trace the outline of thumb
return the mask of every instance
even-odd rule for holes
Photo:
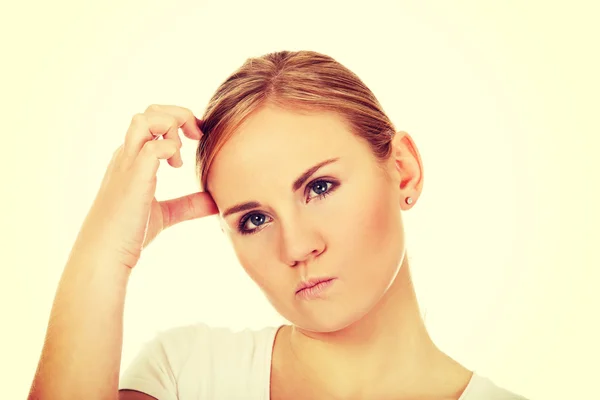
[[[159,202],[162,211],[163,223],[163,230],[169,227],[184,221],[200,218],[218,213],[218,209],[216,204],[208,192],[198,192],[177,198]]]

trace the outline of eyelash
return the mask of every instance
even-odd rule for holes
[[[306,186],[306,188],[310,188],[312,190],[316,184],[321,183],[325,183],[325,186],[329,188],[324,192],[319,194],[315,197],[313,197],[310,201],[314,200],[316,197],[320,200],[331,194],[340,184],[336,182],[320,178],[313,181]],[[249,218],[255,215],[265,215],[263,214],[254,212],[245,215],[239,222],[238,227],[238,231],[243,235],[247,235],[252,234],[257,232],[261,229],[260,227],[250,230],[243,229]]]

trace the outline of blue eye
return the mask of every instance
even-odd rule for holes
[[[308,186],[307,186],[312,192],[316,193],[319,198],[322,198],[328,195],[331,191],[330,189],[334,186],[334,183],[329,181],[323,180],[318,180],[313,182]],[[310,197],[313,198],[315,197]]]
[[[249,229],[245,226],[249,223],[258,227],[266,222],[268,217],[266,215],[259,213],[251,213],[243,217],[240,221],[238,229],[240,233],[245,234],[249,234],[254,232],[257,228]]]
[[[260,230],[260,226],[268,222],[270,222],[271,218],[260,212],[255,212],[244,215],[238,225],[238,230],[242,235],[252,234]],[[332,181],[321,179],[312,182],[306,186],[305,194],[308,191],[316,194],[316,196],[308,197],[307,202],[314,200],[316,197],[321,199],[332,193],[339,185],[339,183]],[[248,228],[250,224],[256,226],[253,228]]]

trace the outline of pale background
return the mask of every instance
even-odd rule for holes
[[[440,346],[465,365],[532,399],[596,398],[600,356],[599,299],[599,163],[596,158],[599,143],[598,11],[593,1],[456,1],[270,2],[142,1],[138,0],[90,2],[59,0],[5,4],[1,16],[1,128],[2,196],[0,376],[3,399],[24,399],[34,375],[56,286],[73,240],[96,192],[112,151],[120,145],[132,115],[152,103],[179,104],[201,115],[212,92],[245,58],[281,49],[311,49],[331,55],[357,73],[375,93],[399,129],[410,131],[420,148],[425,164],[425,191],[415,209],[406,214],[408,242],[418,292],[430,331]],[[131,280],[126,304],[123,365],[159,330],[199,321],[236,328],[265,326],[282,322],[252,282],[246,277],[212,217],[179,225],[161,235],[146,251]],[[198,190],[193,171],[195,143],[184,138],[182,169],[161,165],[157,198],[176,197]]]

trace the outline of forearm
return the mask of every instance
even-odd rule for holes
[[[126,289],[131,269],[108,260],[101,252],[83,244],[79,244],[74,247],[60,280],[51,313],[41,357],[28,400],[69,400],[74,399],[103,400],[116,399],[118,394],[118,384],[122,346],[123,317]]]

